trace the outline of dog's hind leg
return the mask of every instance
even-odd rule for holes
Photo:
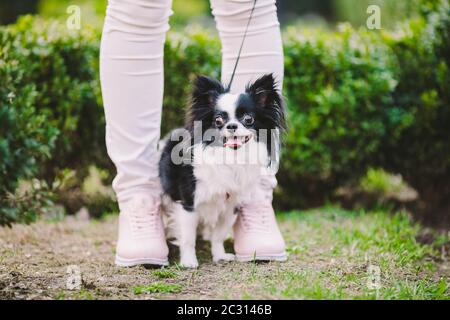
[[[224,242],[230,231],[235,220],[235,214],[228,214],[221,217],[215,227],[212,231],[211,236],[211,251],[214,262],[227,261],[233,261],[235,258],[234,254],[225,252]]]
[[[185,267],[192,268],[198,267],[198,261],[196,255],[196,248],[195,250],[198,221],[198,216],[196,212],[191,212],[187,211],[180,207],[177,213],[177,219],[178,229],[177,242],[179,246],[180,250],[180,264]]]

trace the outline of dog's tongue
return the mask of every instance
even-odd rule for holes
[[[228,137],[224,144],[225,147],[236,148],[238,148],[242,146],[242,139],[241,139],[237,137]]]

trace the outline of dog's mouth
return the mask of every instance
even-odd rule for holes
[[[237,136],[223,137],[223,146],[226,147],[236,150],[243,146],[245,144],[251,139],[251,135],[245,135],[241,136]]]

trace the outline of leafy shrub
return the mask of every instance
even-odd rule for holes
[[[0,224],[5,224],[29,215],[16,206],[12,205],[10,198],[14,195],[19,179],[31,178],[37,174],[39,168],[38,164],[45,160],[50,158],[59,131],[48,122],[48,115],[36,109],[38,98],[37,86],[35,82],[26,82],[27,71],[15,57],[13,50],[15,38],[11,33],[0,32],[0,162]]]
[[[391,61],[387,49],[374,36],[357,32],[345,24],[339,32],[331,33],[304,32],[300,35],[294,30],[290,30],[285,45],[285,93],[288,98],[289,116],[289,129],[281,165],[282,169],[279,174],[280,188],[278,195],[282,205],[287,206],[319,205],[336,187],[364,174],[372,159],[379,150],[381,141],[384,137],[389,123],[395,121],[390,112],[392,101],[392,95],[396,82],[390,69]]]
[[[84,168],[89,164],[96,161],[105,165],[104,128],[104,120],[98,76],[98,38],[96,34],[88,30],[81,33],[71,33],[62,25],[45,21],[28,16],[20,19],[17,24],[2,29],[3,39],[1,46],[6,47],[7,55],[7,61],[13,61],[20,66],[21,77],[14,80],[17,88],[30,86],[34,89],[20,94],[22,99],[34,99],[30,103],[39,115],[45,115],[46,123],[60,133],[54,142],[55,146],[50,160],[40,165],[40,176],[49,181],[53,180],[58,171],[66,167],[77,168]]]
[[[55,195],[50,187],[43,181],[35,179],[30,179],[32,180],[20,181],[17,188],[14,193],[7,193],[5,198],[2,199],[2,206],[0,209],[0,225],[4,224],[9,225],[13,222],[19,221],[26,223],[34,222],[39,216],[44,215],[48,218],[52,217],[63,216],[65,209],[55,205]]]
[[[427,20],[413,21],[404,26],[400,37],[392,34],[384,34],[384,41],[392,48],[392,53],[396,60],[395,72],[399,82],[394,94],[394,103],[400,116],[406,120],[401,127],[394,127],[389,130],[383,141],[382,160],[382,165],[391,171],[400,173],[408,183],[418,191],[426,206],[429,217],[437,222],[442,218],[441,213],[450,217],[450,154],[449,129],[450,119],[450,8],[447,0],[441,1],[426,1],[427,7],[435,8],[438,2],[437,10],[432,12],[426,12]]]
[[[382,167],[391,172],[400,173],[405,181],[419,192],[420,198],[424,202],[417,209],[425,213],[425,220],[441,225],[450,224],[450,149],[448,125],[450,121],[450,77],[449,73],[450,57],[450,14],[448,0],[422,0],[422,17],[408,22],[404,28],[395,32],[383,33],[370,36],[361,31],[357,33],[349,29],[338,34],[321,36],[317,34],[296,36],[301,40],[285,42],[286,64],[285,91],[289,101],[291,126],[279,175],[280,185],[277,202],[284,207],[318,205],[331,196],[336,187],[354,181],[370,166]]]
[[[59,171],[67,167],[77,169],[81,177],[85,176],[89,164],[96,163],[105,167],[109,166],[104,145],[104,120],[98,76],[98,35],[88,30],[81,33],[71,33],[61,25],[26,16],[20,19],[16,24],[0,29],[0,80],[2,84],[0,91],[0,157],[1,185],[0,202],[2,223],[15,220],[20,214],[19,206],[11,206],[11,202],[6,201],[6,192],[13,194],[19,180],[35,177],[46,180],[50,186]]]

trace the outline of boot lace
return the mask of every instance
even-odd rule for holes
[[[131,231],[134,238],[146,238],[156,236],[158,235],[160,223],[160,203],[156,201],[152,201],[148,199],[137,199],[131,203],[128,209],[130,222]]]
[[[250,204],[247,204],[240,208],[239,214],[240,214],[243,225],[247,232],[264,232],[266,233],[270,231],[269,227],[270,223],[269,218],[272,211],[272,207],[270,203],[254,203]]]

